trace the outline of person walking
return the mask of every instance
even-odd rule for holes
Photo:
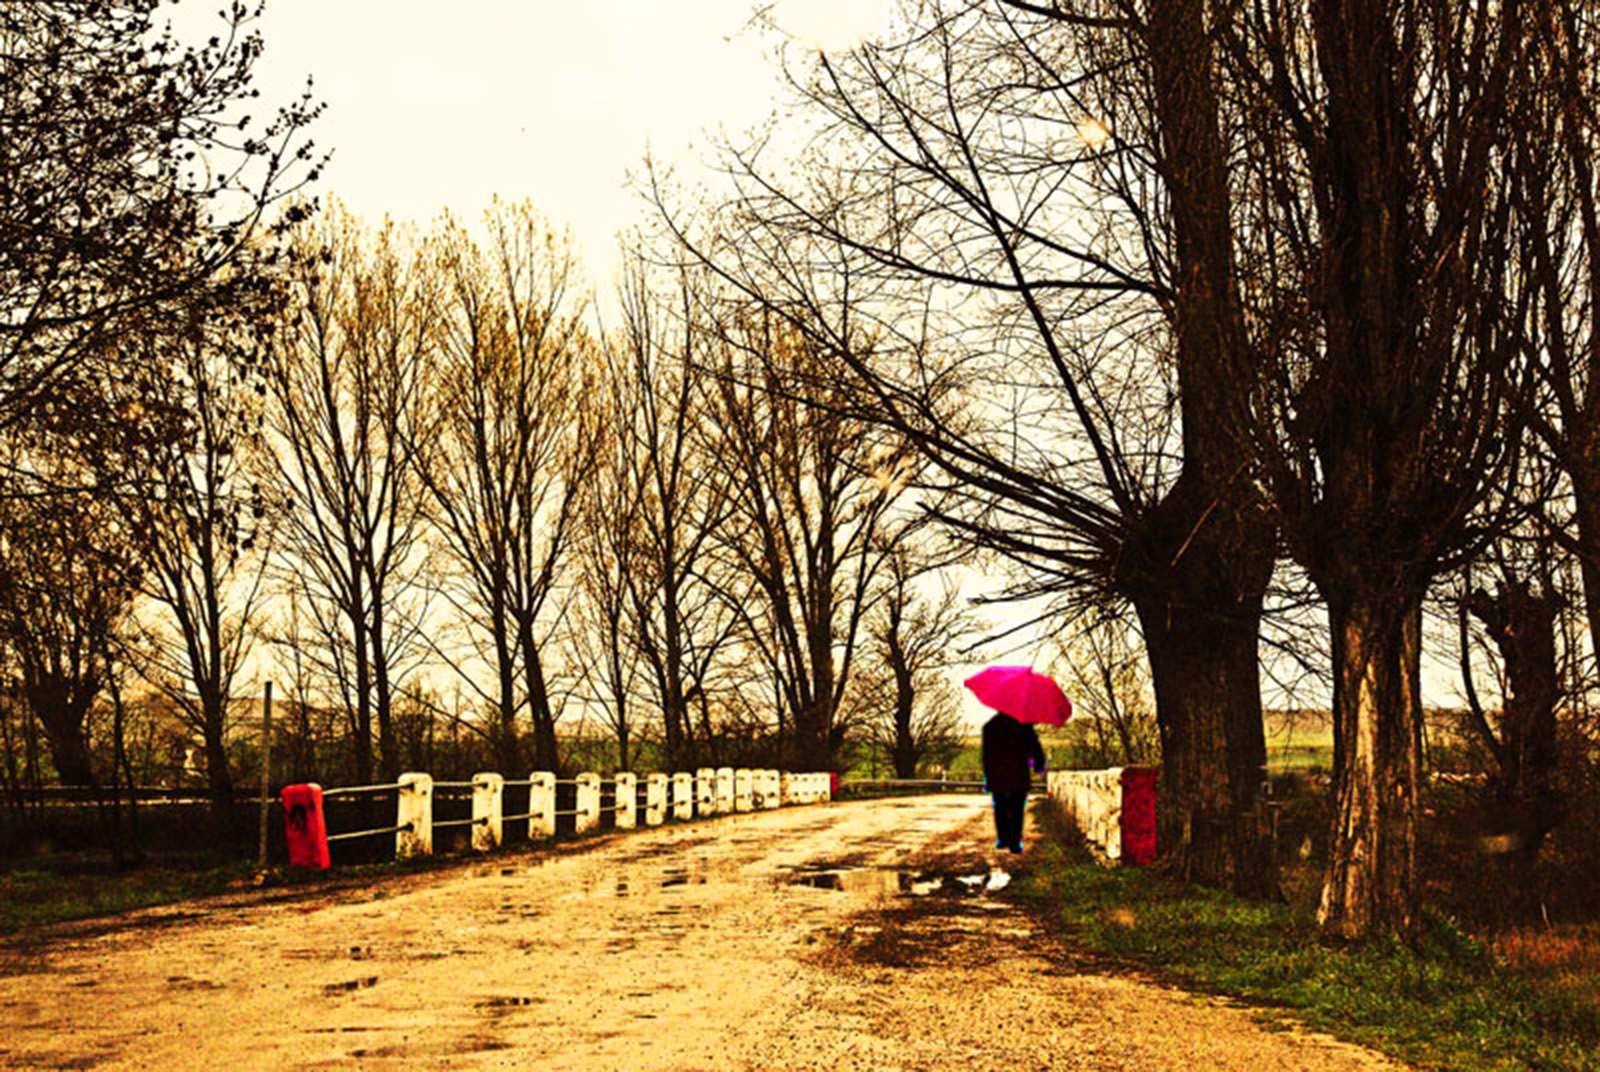
[[[1021,837],[1026,800],[1031,784],[1031,771],[1044,772],[1047,761],[1033,724],[1040,723],[1061,727],[1072,717],[1072,704],[1054,680],[1025,666],[989,666],[963,682],[979,702],[997,712],[982,729],[982,761],[986,788],[992,795],[997,838],[996,848],[1022,853]]]
[[[1044,772],[1046,765],[1045,755],[1033,725],[1021,722],[1002,710],[990,718],[982,727],[982,761],[986,788],[991,793],[996,834],[996,848],[1022,853],[1022,832],[1026,801],[1031,785],[1031,771]]]

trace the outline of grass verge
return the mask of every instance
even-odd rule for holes
[[[1112,869],[1097,864],[1064,818],[1046,803],[1035,814],[1045,833],[1030,849],[1031,867],[1011,889],[1073,948],[1104,964],[1138,969],[1184,988],[1235,997],[1264,1009],[1286,1011],[1313,1028],[1375,1049],[1423,1069],[1600,1069],[1600,998],[1555,981],[1513,971],[1446,919],[1432,918],[1420,949],[1385,940],[1354,948],[1322,943],[1310,913],[1283,905],[1243,901],[1223,893],[1179,884],[1149,869]]]
[[[7,933],[28,926],[96,917],[218,894],[250,885],[256,872],[253,864],[237,863],[220,866],[197,866],[191,863],[154,864],[121,871],[108,868],[98,858],[61,856],[0,872],[0,933]]]

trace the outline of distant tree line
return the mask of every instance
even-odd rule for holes
[[[929,577],[945,553],[910,499],[913,454],[901,438],[860,416],[806,334],[702,272],[657,269],[638,255],[622,285],[617,325],[600,330],[568,243],[525,205],[494,204],[478,226],[447,217],[425,234],[390,225],[372,231],[337,205],[321,210],[301,193],[322,165],[308,135],[318,107],[308,98],[255,122],[256,11],[233,4],[210,44],[189,49],[158,30],[156,3],[37,2],[3,11],[6,323],[0,377],[0,722],[12,813],[41,785],[86,786],[114,794],[135,784],[203,781],[220,816],[234,802],[238,777],[260,778],[256,707],[262,678],[276,679],[279,770],[332,784],[390,781],[420,761],[518,771],[571,768],[565,742],[584,723],[607,727],[618,766],[758,763],[821,769],[875,740],[905,774],[948,758],[961,743],[955,691],[930,676],[953,655],[939,639],[972,633],[965,606]]]

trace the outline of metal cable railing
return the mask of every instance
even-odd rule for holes
[[[324,790],[323,799],[338,796],[395,791],[403,787],[399,783],[386,783],[374,785],[349,787],[340,787]]]
[[[775,807],[782,803],[809,803],[827,799],[826,774],[815,772],[798,773],[794,796],[779,795],[777,771],[750,771],[742,782],[737,775],[730,781],[721,769],[714,780],[680,773],[667,776],[620,774],[602,778],[593,772],[562,779],[540,772],[535,776],[507,781],[494,774],[467,780],[434,781],[425,774],[407,775],[403,781],[325,789],[322,798],[345,798],[347,808],[361,795],[397,794],[395,824],[326,835],[328,844],[409,832],[413,836],[395,838],[394,851],[400,857],[431,853],[433,829],[472,828],[474,849],[494,848],[501,842],[499,837],[482,838],[476,831],[480,825],[497,831],[503,822],[531,822],[529,840],[554,836],[558,820],[577,819],[576,832],[662,822]],[[453,803],[469,792],[474,796],[473,818],[434,819],[430,796]],[[862,788],[933,786],[971,788],[978,783],[867,781],[854,784]],[[523,804],[525,811],[502,814],[502,801]],[[517,792],[505,797],[507,787]],[[570,806],[556,808],[557,800]],[[612,816],[602,823],[602,813]]]
[[[436,820],[431,824],[435,829],[451,827],[470,826],[489,823],[489,818],[485,816],[475,818],[451,820]]]
[[[967,790],[982,790],[986,784],[982,781],[962,781],[935,779],[853,779],[840,782],[840,790],[866,788],[911,788],[928,787]]]
[[[326,839],[329,843],[371,836],[414,830],[414,825],[408,822],[395,826],[383,827],[328,835]]]

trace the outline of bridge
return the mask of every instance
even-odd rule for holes
[[[1258,1026],[1247,1014],[1140,981],[1083,971],[1010,894],[1023,861],[993,854],[986,797],[968,793],[840,800],[741,812],[486,855],[462,855],[432,870],[288,891],[264,891],[17,935],[0,942],[0,1067],[197,1070],[450,1068],[679,1069],[1219,1068],[1374,1068],[1383,1064],[1362,1051]]]

